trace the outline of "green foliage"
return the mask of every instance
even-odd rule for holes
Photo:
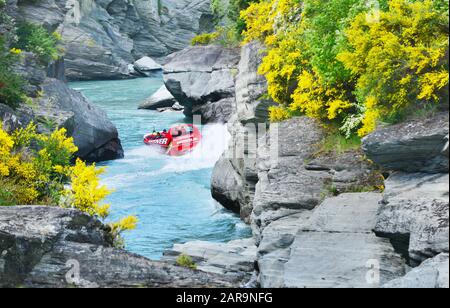
[[[346,152],[359,149],[361,145],[361,138],[357,136],[353,135],[348,138],[335,129],[329,130],[327,135],[324,139],[321,146],[321,153],[329,153],[342,154]]]
[[[17,61],[20,56],[17,52],[12,52],[7,46],[6,39],[1,35],[0,37],[0,102],[9,106],[15,109],[20,103],[24,101],[26,97],[24,92],[25,82],[23,78],[14,72],[12,68],[13,64]]]
[[[176,261],[177,265],[183,267],[193,269],[197,269],[197,266],[189,255],[181,254],[177,259]]]
[[[38,56],[43,63],[48,63],[52,61],[56,60],[62,56],[62,50],[58,47],[58,43],[62,37],[57,33],[49,33],[44,27],[30,23],[25,22],[19,25],[17,32],[18,40],[14,47],[19,48],[26,51],[32,52]]]

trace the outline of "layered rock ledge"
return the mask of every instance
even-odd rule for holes
[[[66,287],[100,287],[104,288],[129,287],[228,287],[239,286],[237,281],[224,276],[195,271],[172,265],[168,263],[152,261],[140,256],[113,247],[108,228],[99,221],[76,210],[42,206],[18,206],[16,207],[0,207],[0,287],[31,287],[46,288],[55,287],[59,288]]]

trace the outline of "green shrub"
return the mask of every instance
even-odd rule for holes
[[[177,258],[176,262],[179,266],[192,269],[197,269],[197,265],[195,264],[190,256],[183,254],[182,254]]]
[[[350,151],[359,149],[361,145],[361,137],[354,135],[348,137],[344,136],[338,131],[334,129],[330,129],[327,135],[324,139],[321,146],[321,153],[332,153],[341,154]]]
[[[18,40],[14,47],[19,48],[26,51],[32,52],[38,56],[42,62],[47,63],[51,62],[56,60],[62,56],[62,50],[58,47],[58,43],[62,37],[57,33],[49,33],[44,27],[30,23],[25,22],[19,25],[17,32]]]
[[[17,59],[20,55],[20,51],[16,50],[13,52],[8,48],[6,42],[4,38],[0,36],[0,103],[6,104],[12,108],[16,108],[20,103],[24,101],[26,97],[24,91],[25,82],[23,78],[14,72],[12,68],[13,64],[17,61]]]

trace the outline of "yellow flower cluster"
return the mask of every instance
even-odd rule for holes
[[[291,26],[293,22],[300,19],[301,5],[300,0],[261,0],[263,1],[253,3],[245,10],[241,11],[241,19],[246,22],[247,28],[243,33],[244,37],[244,43],[247,43],[253,40],[259,40],[270,44],[274,40],[275,36],[280,34],[285,31]]]
[[[289,119],[291,116],[288,110],[281,106],[272,106],[270,107],[269,108],[269,113],[270,121],[273,122],[280,122],[284,120]]]
[[[14,48],[10,49],[10,51],[12,54],[19,55],[22,53],[22,50],[17,48]]]
[[[9,161],[11,151],[14,145],[14,142],[12,138],[3,130],[1,126],[0,127],[0,176],[4,177],[5,176],[9,176],[9,168],[8,159]]]
[[[111,192],[104,186],[100,186],[99,177],[104,172],[104,168],[96,168],[95,165],[88,166],[87,164],[78,158],[75,164],[70,170],[71,188],[66,190],[65,194],[71,198],[73,207],[74,207],[90,215],[94,216],[96,215],[103,218],[107,217],[109,213],[109,204],[100,204],[99,202],[105,198]]]

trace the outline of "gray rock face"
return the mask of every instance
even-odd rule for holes
[[[260,282],[262,287],[293,287],[297,288],[334,287],[355,287],[359,288],[376,287],[404,274],[404,263],[400,255],[396,254],[388,240],[376,237],[372,230],[375,225],[377,212],[381,198],[381,194],[375,193],[353,193],[327,199],[312,212],[306,211],[286,217],[272,223],[264,230],[261,243],[258,249],[258,262],[260,270]],[[379,278],[371,280],[370,271],[372,266],[379,266]]]
[[[144,109],[155,110],[159,108],[166,108],[171,107],[177,102],[173,96],[167,89],[164,84],[162,87],[149,98],[144,102],[140,104],[138,108],[140,109]]]
[[[112,243],[107,228],[101,222],[75,210],[50,207],[28,207],[0,207],[0,287],[144,287],[228,287],[237,286],[236,282],[221,276],[182,268],[162,262],[156,262],[112,247]]]
[[[308,220],[311,215],[311,211],[303,211],[298,213],[282,217],[270,223],[264,230],[261,236],[258,248],[258,257],[257,259],[259,271],[259,275],[258,279],[260,286],[271,287],[280,287],[284,286],[285,263],[289,260],[291,253],[291,246],[294,242],[296,236],[300,229]]]
[[[235,98],[232,102],[232,115],[229,120],[228,129],[232,137],[227,151],[215,166],[212,181],[212,194],[214,198],[227,208],[239,213],[246,222],[250,222],[249,218],[253,208],[253,201],[256,183],[258,180],[256,168],[256,162],[257,142],[253,146],[248,143],[245,147],[245,136],[250,140],[258,140],[259,122],[266,126],[268,115],[268,108],[272,103],[260,98],[267,92],[267,83],[264,77],[256,73],[262,61],[261,48],[260,43],[250,43],[242,48],[238,68],[238,73],[235,80]]]
[[[383,286],[385,288],[421,288],[419,289],[428,288],[449,288],[449,254],[440,254],[439,255],[426,261],[418,267],[412,270],[403,277],[391,281]]]
[[[23,124],[16,114],[14,110],[12,110],[9,106],[2,104],[0,104],[0,113],[1,125],[2,129],[3,129],[8,132],[11,132],[21,127],[22,127]]]
[[[262,98],[267,91],[267,82],[265,77],[257,72],[260,66],[264,55],[261,53],[264,48],[259,42],[253,42],[244,46],[241,50],[241,55],[238,67],[238,73],[236,77],[236,113],[240,123],[245,124],[250,122],[253,123],[265,123],[268,119],[268,107],[276,104],[269,100]]]
[[[373,167],[365,159],[361,153],[353,151],[338,156],[330,154],[322,155],[316,155],[319,146],[324,136],[321,128],[315,120],[305,117],[299,117],[280,123],[278,127],[271,127],[271,133],[267,135],[267,143],[260,147],[258,153],[258,181],[253,205],[252,222],[254,235],[258,236],[267,225],[281,217],[301,211],[314,209],[324,197],[336,191],[341,192],[351,191],[368,184],[373,177]],[[271,151],[272,141],[278,143],[277,156]],[[270,140],[275,136],[276,140]]]
[[[43,112],[46,119],[52,119],[52,114],[54,115],[53,119],[58,126],[65,127],[70,135],[73,136],[75,143],[79,149],[76,155],[89,161],[96,161],[109,160],[123,157],[123,150],[120,144],[116,127],[110,121],[104,111],[89,103],[85,97],[80,93],[67,87],[63,82],[55,79],[46,79],[41,86],[44,95],[36,101],[39,107],[35,108],[39,114]]]
[[[449,174],[395,173],[389,177],[386,183],[383,204],[380,209],[375,230],[378,234],[392,239],[408,256],[412,265],[418,265],[423,261],[440,253],[449,251]]]
[[[162,260],[175,263],[178,256],[182,254],[190,256],[196,264],[198,269],[205,272],[209,272],[224,275],[234,280],[240,281],[242,286],[251,279],[255,269],[256,251],[256,247],[253,239],[244,239],[242,240],[237,240],[226,243],[215,243],[198,241],[190,242],[183,244],[176,244],[172,249],[165,252]]]
[[[389,170],[403,171],[408,172],[445,173],[449,172],[448,140],[449,128],[449,118],[448,111],[423,120],[416,120],[387,127],[378,130],[363,139],[363,148],[369,158],[381,166]]]
[[[245,200],[243,189],[244,185],[244,181],[241,175],[236,170],[229,159],[222,157],[216,164],[213,171],[211,186],[212,194],[213,198],[226,208],[236,213],[240,213],[242,201]]]
[[[167,62],[164,66],[164,81],[167,88],[179,103],[185,107],[185,115],[191,117],[195,114],[202,115],[202,122],[227,122],[231,114],[233,101],[235,96],[234,77],[239,59],[239,50],[233,49],[227,49],[220,46],[198,46],[187,48],[171,55],[167,58]]]
[[[56,29],[61,32],[66,53],[66,77],[71,80],[89,79],[129,78],[132,74],[128,67],[130,63],[145,56],[159,58],[182,49],[187,46],[195,35],[213,29],[213,17],[210,7],[210,0],[95,0],[43,0],[38,2],[19,2],[19,11],[15,14],[18,18],[41,24],[53,31]]]
[[[14,66],[14,71],[21,75],[29,83],[25,89],[27,95],[34,96],[39,89],[39,85],[45,80],[46,76],[46,70],[45,66],[40,63],[38,57],[31,53],[24,52],[20,58],[20,61]]]

